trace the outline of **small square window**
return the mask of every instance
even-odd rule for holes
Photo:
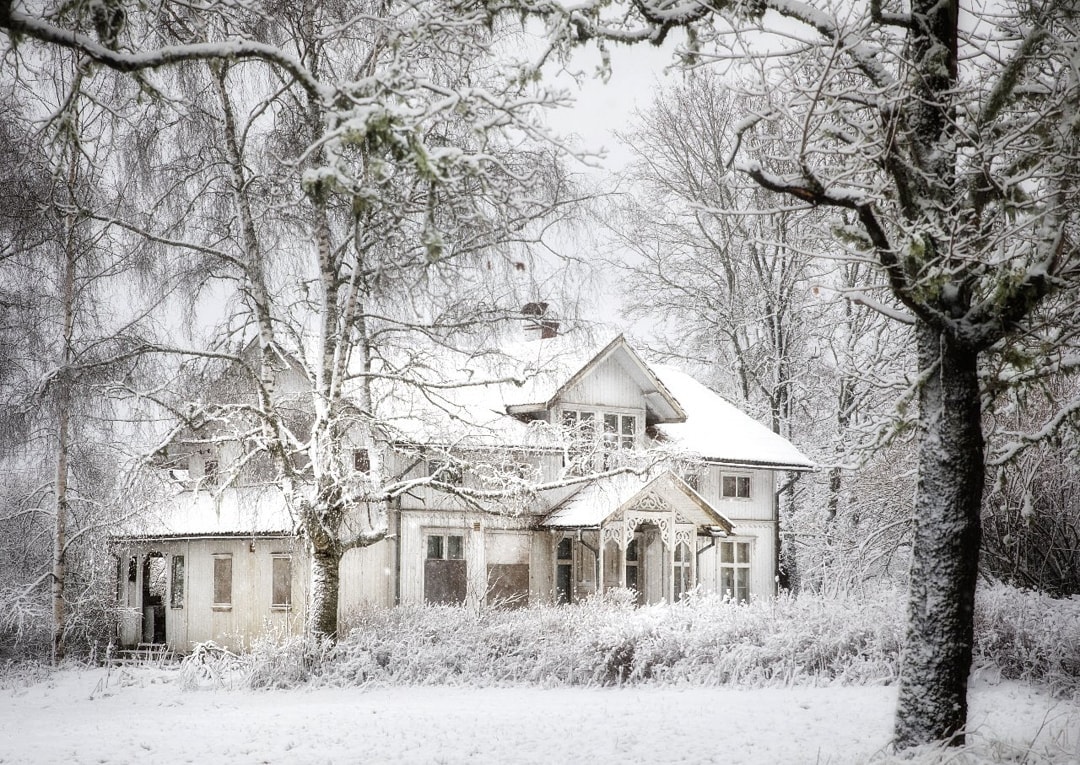
[[[354,471],[359,472],[366,473],[370,472],[371,466],[369,453],[367,449],[355,449],[353,452],[353,465]]]
[[[734,475],[722,475],[722,496],[725,498],[734,498],[747,499],[751,497],[751,481],[750,476]]]

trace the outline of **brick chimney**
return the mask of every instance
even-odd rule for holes
[[[529,302],[523,306],[521,312],[524,319],[524,329],[528,338],[533,339],[549,339],[557,336],[559,329],[559,321],[548,314],[549,303],[545,302]]]

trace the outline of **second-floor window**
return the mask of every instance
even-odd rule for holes
[[[635,415],[629,414],[571,409],[564,409],[562,415],[562,425],[572,431],[573,443],[568,453],[571,472],[582,474],[592,469],[608,469],[616,463],[614,453],[620,449],[634,450],[636,444],[637,420]]]
[[[721,477],[722,498],[730,498],[747,499],[751,498],[751,479],[749,475],[724,474]]]

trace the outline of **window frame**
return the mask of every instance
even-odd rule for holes
[[[425,560],[465,560],[465,534],[438,530],[425,532]],[[457,539],[459,544],[458,555],[451,556],[451,539]],[[439,539],[439,556],[433,556],[431,542]]]
[[[728,597],[735,603],[749,602],[751,593],[751,572],[753,556],[752,541],[744,539],[726,539],[718,542],[719,552],[717,564],[720,594]],[[729,572],[730,580],[730,587],[725,586],[725,572]],[[730,555],[726,555],[726,551],[730,551]]]
[[[292,581],[292,556],[288,553],[271,553],[271,611],[288,611],[292,609],[293,603],[292,596],[293,592]],[[279,582],[277,569],[280,562],[284,562],[287,567],[284,581],[285,595],[284,599],[279,598],[278,586]]]
[[[689,543],[681,541],[676,544],[672,554],[672,595],[675,602],[682,600],[686,595],[694,589],[694,551]],[[685,556],[679,553],[685,548]]]
[[[184,608],[185,595],[185,556],[182,554],[172,554],[169,566],[169,602],[170,608],[176,609],[180,609]]]
[[[212,611],[231,611],[233,606],[234,584],[233,553],[213,553],[212,603]],[[219,561],[221,564],[228,563],[228,592],[224,593],[220,590],[219,577]],[[227,594],[228,600],[219,599],[219,594]]]
[[[725,472],[721,472],[720,479],[720,495],[722,499],[739,500],[749,500],[753,499],[753,485],[752,474],[748,473]],[[727,491],[727,481],[734,481],[734,492],[730,494]]]

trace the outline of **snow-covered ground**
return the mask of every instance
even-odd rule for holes
[[[0,763],[473,763],[858,763],[880,754],[889,739],[895,698],[895,687],[841,687],[773,689],[661,689],[641,686],[618,689],[536,688],[324,688],[282,691],[183,690],[176,672],[143,669],[64,671],[32,684],[0,690]],[[1010,682],[992,683],[980,678],[973,683],[971,721],[976,743],[998,761],[1016,762],[1003,747],[1006,742],[1037,753],[1026,762],[1080,762],[1080,705],[1056,701],[1039,689]]]

